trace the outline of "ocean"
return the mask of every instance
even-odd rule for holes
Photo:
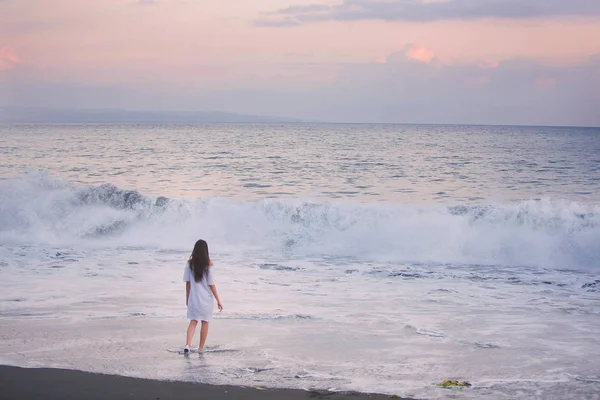
[[[106,124],[22,125],[0,125],[0,364],[55,367],[150,378],[248,386],[367,391],[431,399],[600,399],[600,128],[337,124]],[[207,352],[186,357],[177,354],[184,344],[187,325],[183,268],[196,239],[207,239],[215,268],[215,278],[225,309],[211,321]],[[467,380],[474,386],[461,390],[448,390],[435,385],[446,379]]]

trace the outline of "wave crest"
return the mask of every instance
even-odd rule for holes
[[[271,252],[397,262],[460,263],[517,266],[526,265],[559,268],[599,268],[600,258],[600,208],[569,202],[542,200],[500,205],[411,207],[402,205],[323,203],[288,200],[239,201],[223,198],[187,200],[145,196],[134,190],[123,190],[109,184],[92,187],[81,187],[43,175],[29,175],[23,178],[3,181],[0,185],[0,244],[18,243],[59,244],[98,244],[133,246],[152,246],[187,249],[199,236],[221,246],[258,249]]]

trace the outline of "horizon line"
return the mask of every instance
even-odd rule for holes
[[[335,120],[314,120],[290,117],[217,110],[206,111],[202,110],[168,110],[146,109],[104,108],[62,108],[43,106],[0,105],[0,124],[46,124],[50,125],[61,124],[193,124],[247,124],[251,123],[262,124],[306,124],[339,125],[409,125],[432,126],[476,126],[489,127],[568,128],[598,129],[600,126],[584,125],[523,124],[515,123],[480,123],[458,122],[418,122],[396,121],[391,122],[357,121],[352,122]],[[63,116],[57,115],[57,120],[51,120],[50,115],[35,117],[28,121],[23,114],[12,120],[7,116],[3,116],[1,111],[6,111],[11,109],[24,111],[28,109],[49,112],[69,112],[73,113],[98,112],[118,112],[126,114],[161,114],[168,119],[158,120],[112,120],[108,119],[92,120],[71,120],[68,115]],[[203,115],[207,117],[220,115],[243,119],[239,121],[216,120],[212,121],[186,121],[168,120],[169,114],[173,117],[177,114],[190,117]],[[45,116],[48,120],[43,120]]]

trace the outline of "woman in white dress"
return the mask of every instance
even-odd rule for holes
[[[216,299],[219,311],[223,310],[213,278],[212,269],[213,264],[210,259],[207,242],[203,240],[198,240],[195,244],[193,251],[185,267],[183,280],[186,282],[186,296],[187,316],[190,320],[187,332],[186,345],[184,349],[184,353],[189,353],[192,339],[199,321],[201,321],[200,340],[199,351],[203,350],[206,342],[208,331],[208,325],[211,318],[214,306],[214,300]]]

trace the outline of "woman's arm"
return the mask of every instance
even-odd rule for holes
[[[190,289],[190,283],[188,280],[186,283],[186,306],[188,306],[188,302]]]
[[[216,285],[209,285],[209,287],[215,298],[216,299],[219,311],[223,311],[223,307],[220,301],[217,290]]]

